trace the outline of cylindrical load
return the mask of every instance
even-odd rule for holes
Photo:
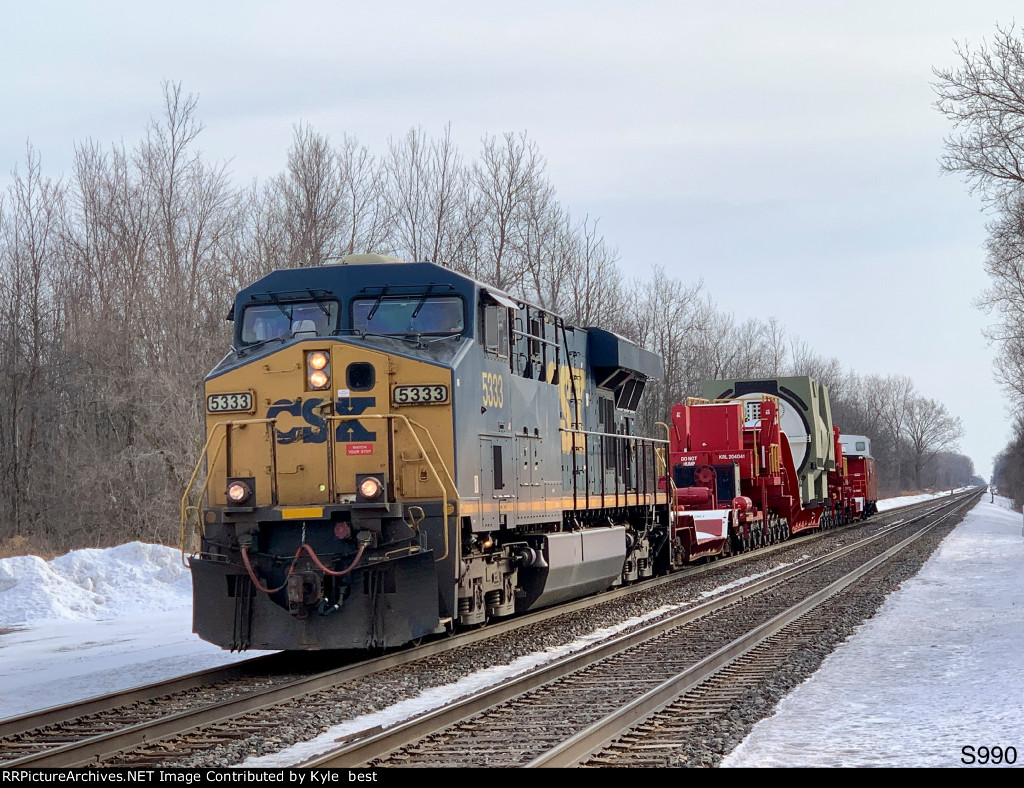
[[[733,498],[732,503],[732,508],[740,512],[744,512],[752,510],[753,506],[752,500],[746,496],[738,496]]]
[[[711,499],[711,490],[705,487],[689,487],[687,488],[679,488],[676,492],[676,501],[678,505],[687,506],[701,505],[709,503]]]

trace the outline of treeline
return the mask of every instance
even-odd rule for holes
[[[940,404],[917,393],[908,377],[858,376],[835,359],[820,358],[773,319],[740,321],[718,309],[702,283],[675,281],[656,267],[649,278],[624,279],[616,255],[589,216],[575,217],[559,202],[536,145],[524,133],[485,138],[475,160],[465,160],[446,129],[436,138],[416,128],[376,155],[349,135],[334,143],[305,124],[297,126],[283,172],[246,188],[232,183],[225,165],[204,160],[196,144],[202,130],[194,98],[168,83],[161,113],[134,148],[88,141],[77,145],[71,172],[58,180],[44,175],[40,155],[30,145],[0,202],[0,550],[27,543],[43,553],[133,540],[177,543],[179,501],[202,444],[202,377],[225,353],[231,335],[225,318],[236,290],[276,268],[321,265],[353,252],[375,252],[443,263],[563,314],[573,325],[602,325],[638,341],[665,357],[666,379],[653,387],[646,414],[651,433],[673,403],[700,392],[700,381],[717,377],[811,374],[830,387],[836,421],[845,431],[871,435],[885,490],[958,486],[974,475],[969,459],[953,453],[961,426]]]
[[[995,376],[1006,394],[1008,407],[1013,419],[1008,443],[994,460],[993,483],[1001,494],[1012,498],[1019,509],[1024,503],[1024,166],[1024,36],[1012,25],[1007,28],[997,27],[993,39],[972,47],[966,43],[956,45],[957,66],[935,70],[936,107],[950,122],[954,131],[945,139],[944,171],[962,176],[972,192],[980,197],[988,217],[985,269],[990,283],[976,305],[994,318],[987,335],[996,348]]]

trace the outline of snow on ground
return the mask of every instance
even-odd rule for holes
[[[957,765],[961,745],[1016,745],[1024,763],[1024,739],[1019,709],[1024,707],[1024,683],[1017,644],[1024,640],[1024,584],[1021,515],[984,501],[944,543],[919,577],[902,590],[810,679],[783,702],[778,715],[760,724],[726,763],[731,766],[850,765]],[[0,715],[6,717],[148,683],[258,655],[227,653],[191,634],[191,587],[179,550],[135,543],[107,550],[81,550],[47,562],[32,556],[0,559],[0,634],[0,662]],[[283,766],[316,753],[342,735],[379,724],[392,724],[420,711],[448,703],[508,675],[520,673],[617,631],[609,629],[559,649],[524,657],[511,665],[492,668],[449,687],[433,689],[415,700],[332,729],[315,741],[245,765]],[[889,509],[944,494],[880,500],[879,510]],[[794,736],[794,719],[801,721],[798,730],[824,730],[808,737]],[[885,625],[892,607],[899,623]],[[891,646],[898,642],[903,650],[894,657]]]
[[[915,495],[897,497],[879,500],[877,503],[877,508],[879,512],[910,505],[932,499],[940,498],[949,495],[968,489],[969,488],[958,488],[949,492],[931,493],[926,493]]]
[[[875,766],[960,767],[963,747],[1015,747],[1017,766],[1024,766],[1024,572],[1024,525],[1021,514],[1010,509],[1008,501],[986,495],[941,545],[918,574],[888,598],[876,615],[865,623],[823,663],[816,673],[782,700],[773,716],[759,723],[741,745],[721,764],[726,767],[870,767]]]
[[[203,642],[191,632],[191,580],[178,549],[136,542],[105,550],[87,549],[72,552],[47,562],[33,555],[0,559],[0,666],[0,716],[6,717],[138,686],[254,656],[257,652],[235,655]],[[183,671],[182,657],[189,659]]]
[[[0,561],[0,625],[32,623],[47,620],[102,620],[179,609],[190,604],[191,588],[189,573],[182,561],[180,551],[162,546],[134,542],[106,550],[90,549],[77,550],[47,562],[36,556],[18,556]]]

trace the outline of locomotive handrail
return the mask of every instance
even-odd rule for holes
[[[670,526],[676,522],[677,509],[676,494],[675,495],[676,487],[669,466],[669,458],[659,452],[657,455],[661,463],[664,476],[666,480],[666,493],[668,497],[669,519]],[[671,443],[671,430],[668,424],[664,422],[656,422],[656,425],[663,427],[667,433],[666,445],[670,447]]]
[[[420,429],[426,434],[444,472],[452,486],[454,500],[460,512],[462,503],[453,479],[429,431],[424,426],[402,414],[359,414],[358,416],[340,415],[327,415],[324,420],[331,421],[364,420],[369,419],[387,420],[398,419],[405,422],[413,439],[422,453],[425,461],[441,491],[445,522],[444,532],[445,542],[445,549],[444,554],[435,560],[435,564],[447,559],[449,551],[449,499],[446,487],[430,458],[429,454],[418,436],[414,427]]]
[[[435,562],[446,560],[450,549],[449,526],[449,503],[454,502],[461,511],[462,504],[454,481],[429,431],[422,425],[401,414],[361,414],[357,416],[337,415],[325,416],[326,420],[339,422],[351,420],[380,419],[398,419],[405,422],[413,439],[422,453],[425,461],[441,491],[444,508],[444,552]],[[273,424],[277,418],[220,421],[213,424],[207,441],[200,453],[196,466],[185,489],[181,502],[180,542],[182,564],[186,566],[186,531],[189,513],[196,512],[198,527],[202,527],[200,512],[202,500],[207,492],[210,481],[208,474],[199,493],[200,505],[188,505],[194,486],[215,439],[220,436],[210,464],[216,464],[227,438],[227,428],[252,424]],[[452,488],[454,498],[449,498],[448,490],[429,454],[417,433],[417,428],[425,434]]]
[[[189,506],[187,502],[204,462],[208,455],[210,447],[221,426],[225,428],[213,457],[214,465],[227,438],[227,428],[231,426],[276,422],[275,418],[268,419],[250,419],[221,421],[214,423],[207,441],[200,453],[196,466],[185,489],[181,502],[181,521],[180,540],[182,564],[186,566],[185,556],[186,522],[189,511],[196,511],[198,526],[202,528],[201,516],[199,516],[200,506]],[[210,480],[208,473],[198,499],[201,502],[207,491]]]
[[[652,446],[654,450],[654,457],[661,457],[658,452],[669,446],[670,441],[657,438],[618,433],[613,433],[560,427],[559,432],[570,433],[573,439],[574,471],[575,471],[575,449],[582,448],[585,454],[588,450],[587,437],[596,437],[602,439],[600,450],[603,454],[603,439],[609,438],[619,441],[632,441]],[[590,506],[589,472],[585,482],[584,496],[586,500],[586,507]],[[575,472],[573,476],[574,508],[578,505],[576,487]],[[584,435],[584,444],[580,448],[576,442],[576,435]],[[652,494],[656,505],[658,498],[658,492],[656,484]],[[635,493],[639,504],[640,492],[639,479]],[[602,487],[601,496],[602,500],[606,497]],[[587,462],[584,467],[589,470],[590,463]],[[624,496],[629,494],[626,489]]]

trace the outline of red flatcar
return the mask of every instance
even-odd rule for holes
[[[782,422],[785,405],[777,395],[761,394],[754,398],[716,400],[690,399],[672,408],[669,447],[672,494],[671,532],[674,564],[720,556],[776,542],[803,532],[841,525],[866,517],[876,512],[876,484],[869,440],[863,436],[842,436],[839,429],[829,424],[831,443],[827,453],[837,461],[827,468],[827,500],[804,501],[793,449]],[[809,442],[802,432],[796,439]]]
[[[874,459],[871,455],[870,440],[867,436],[842,434],[839,438],[842,456],[846,467],[846,475],[853,496],[860,506],[860,515],[862,519],[877,513],[877,480]]]

